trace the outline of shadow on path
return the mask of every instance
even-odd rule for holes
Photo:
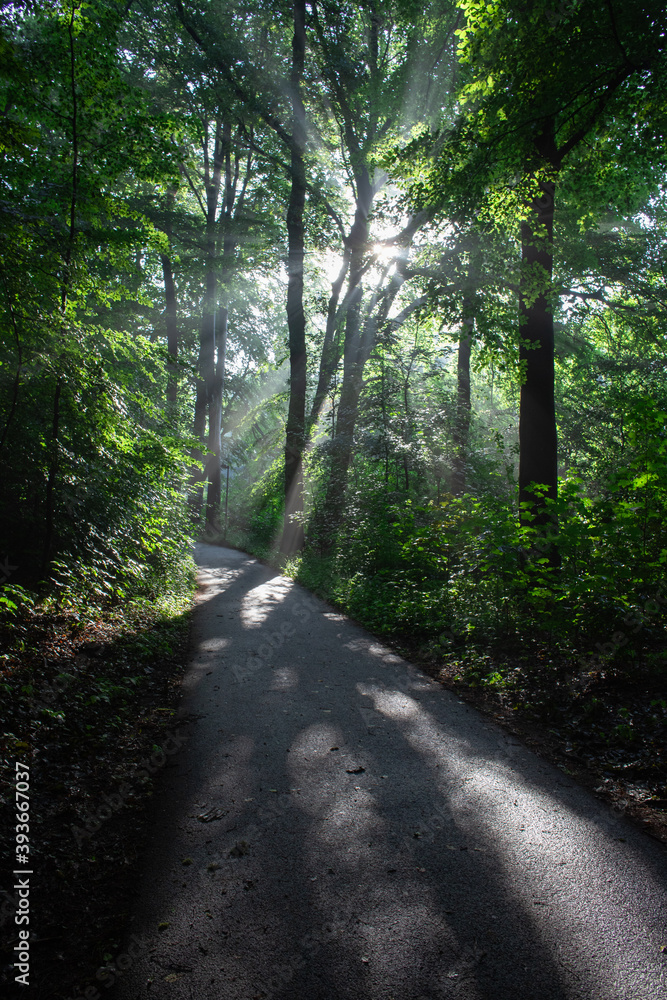
[[[99,995],[124,1000],[216,997],[234,1000],[422,1000],[452,997],[461,1000],[657,1000],[665,997],[666,852],[553,768],[366,633],[296,585],[239,552],[198,545],[203,589],[195,616],[193,657],[184,685],[182,713],[190,739],[161,782],[154,839],[125,951],[100,979]]]

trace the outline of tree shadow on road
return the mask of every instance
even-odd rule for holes
[[[509,737],[320,601],[258,563],[210,547],[200,554],[210,563],[196,621],[194,657],[186,680],[183,710],[191,719],[189,743],[162,787],[155,842],[133,926],[154,943],[128,973],[121,995],[137,1000],[148,977],[159,981],[161,1000],[188,995],[281,1000],[410,1000],[437,998],[552,1000],[637,995],[658,978],[659,898],[664,899],[664,859],[649,845],[632,840],[625,824]],[[642,923],[626,902],[641,894],[656,901],[655,915]]]

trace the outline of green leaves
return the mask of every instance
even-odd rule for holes
[[[53,584],[63,600],[100,602],[134,593],[154,596],[172,584],[181,587],[187,538],[184,505],[179,495],[188,443],[165,424],[162,405],[167,379],[164,351],[145,336],[152,331],[142,316],[153,309],[156,295],[137,261],[155,258],[166,242],[136,202],[137,183],[172,175],[178,131],[174,118],[151,109],[146,92],[131,83],[118,58],[117,42],[120,12],[95,2],[74,8],[51,2],[4,19],[0,56],[0,84],[10,124],[3,163],[4,188],[0,208],[0,404],[4,414],[0,468],[5,488],[2,503],[0,553],[11,552],[21,582]]]

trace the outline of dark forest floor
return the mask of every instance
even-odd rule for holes
[[[45,1000],[78,995],[117,951],[126,923],[133,884],[141,869],[149,823],[152,788],[161,768],[169,766],[169,755],[180,742],[175,717],[189,644],[189,615],[118,611],[86,620],[76,614],[28,613],[3,630],[0,681],[0,719],[2,726],[0,769],[0,845],[5,871],[13,869],[15,817],[14,762],[29,764],[31,893],[30,898],[30,995]],[[4,875],[0,903],[1,981],[10,985],[6,997],[16,992],[13,948],[16,942],[14,876]]]

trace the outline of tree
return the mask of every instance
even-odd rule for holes
[[[301,547],[303,539],[303,526],[298,519],[303,511],[303,453],[305,442],[306,391],[307,387],[306,324],[303,302],[304,260],[304,211],[306,196],[306,124],[304,103],[301,91],[304,72],[306,48],[306,0],[294,0],[293,14],[292,62],[290,76],[290,92],[292,108],[290,139],[290,162],[291,184],[287,211],[288,265],[287,313],[289,336],[290,375],[290,391],[286,430],[285,457],[285,518],[280,548],[282,555],[290,555]]]
[[[427,219],[426,211],[412,216],[403,227],[388,237],[381,213],[373,220],[374,201],[389,179],[385,171],[378,169],[377,158],[379,145],[410,124],[404,118],[407,85],[419,64],[431,56],[428,15],[397,3],[389,7],[372,4],[362,11],[353,5],[323,3],[314,8],[315,60],[325,87],[324,97],[333,114],[354,205],[354,216],[348,233],[343,234],[343,256],[329,302],[317,385],[310,416],[310,428],[315,425],[339,362],[344,364],[331,457],[329,482],[319,519],[326,545],[331,545],[341,518],[365,366],[404,281],[410,243]],[[414,88],[411,94],[412,110],[428,104],[428,95]],[[446,4],[432,15],[437,24],[451,17]],[[440,89],[432,86],[440,73],[440,69],[424,81],[424,91]],[[376,279],[368,297],[364,299],[364,281]],[[371,240],[373,221],[386,231]],[[442,61],[442,48],[430,69]],[[342,304],[339,297],[346,281],[346,289]],[[411,305],[400,322],[417,306]]]
[[[621,204],[644,193],[656,179],[656,160],[641,152],[641,145],[657,128],[640,109],[647,90],[661,94],[665,11],[659,3],[616,4],[611,0],[601,6],[581,1],[562,5],[556,13],[548,2],[529,5],[511,2],[486,5],[470,1],[463,4],[466,22],[460,30],[461,118],[437,146],[439,161],[430,183],[450,205],[454,199],[459,214],[483,212],[506,225],[519,216],[522,260],[519,296],[520,353],[524,374],[521,392],[519,500],[523,512],[536,502],[537,523],[551,524],[548,504],[557,497],[557,444],[554,399],[553,259],[554,251],[554,213],[558,186],[567,200],[576,199],[584,212],[593,214],[610,201]],[[536,501],[533,483],[546,488]],[[612,163],[625,172],[623,180],[612,170]]]
[[[163,357],[148,341],[142,321],[125,313],[128,300],[141,312],[141,260],[147,252],[155,259],[166,243],[150,222],[132,203],[131,194],[143,181],[162,182],[173,171],[172,119],[151,113],[117,61],[115,44],[124,18],[122,10],[100,5],[78,6],[53,2],[34,8],[13,8],[2,13],[3,61],[0,84],[10,140],[3,149],[5,185],[0,215],[0,258],[3,336],[0,399],[7,416],[2,429],[3,525],[2,550],[11,553],[19,579],[32,583],[66,577],[96,595],[116,588],[161,586],[173,573],[164,566],[182,540],[182,508],[173,491],[182,470],[181,445],[154,405],[152,385],[164,394],[167,378]],[[174,575],[181,560],[173,559]]]

